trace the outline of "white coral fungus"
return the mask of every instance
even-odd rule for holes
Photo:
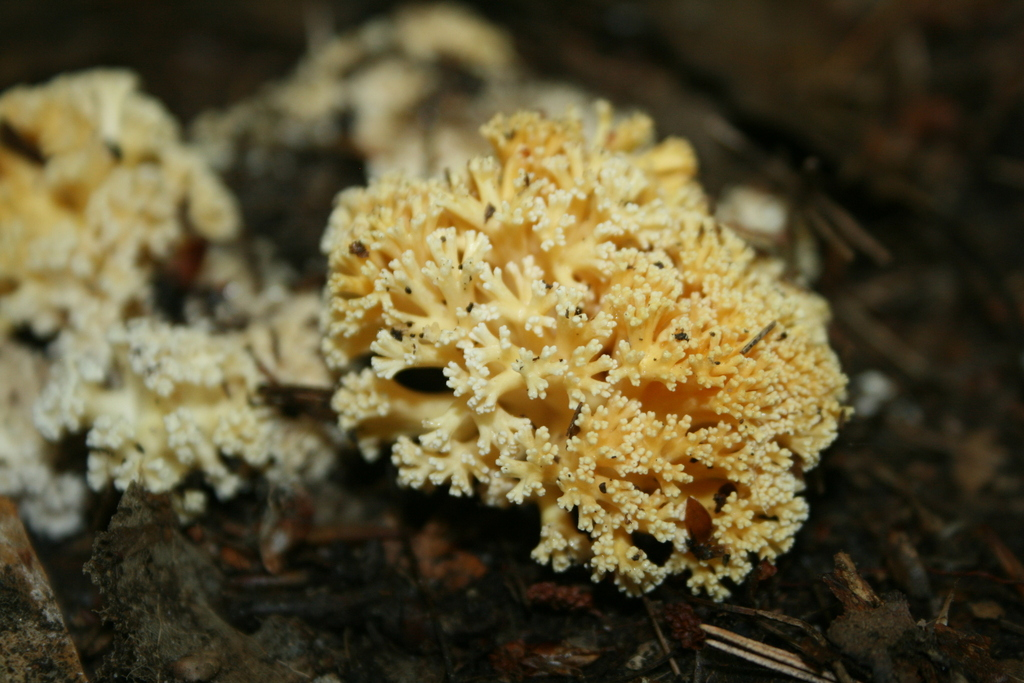
[[[321,479],[331,464],[336,444],[327,428],[309,418],[285,419],[260,401],[259,387],[272,379],[288,381],[289,377],[267,377],[267,371],[287,369],[287,364],[273,362],[276,352],[271,338],[291,334],[300,324],[290,309],[239,332],[215,334],[198,327],[176,327],[148,318],[137,318],[109,332],[111,370],[90,357],[90,349],[66,348],[76,342],[76,337],[64,334],[58,342],[60,359],[35,408],[36,425],[46,438],[88,429],[88,483],[97,490],[112,481],[122,491],[135,480],[154,493],[172,490],[192,472],[200,473],[221,498],[232,498],[251,471],[262,471],[271,481],[286,482],[300,478]],[[308,305],[302,304],[293,310],[309,312]],[[315,333],[307,327],[307,340]]]
[[[63,538],[78,531],[82,525],[82,513],[86,498],[86,488],[81,478],[72,473],[58,473],[56,466],[59,454],[56,446],[45,441],[33,425],[32,407],[47,380],[48,366],[44,356],[8,338],[0,340],[0,496],[8,496],[18,500],[20,514],[33,532],[55,539]]]
[[[558,570],[588,562],[595,580],[609,573],[623,590],[633,594],[652,589],[670,575],[691,572],[687,585],[721,599],[729,593],[722,580],[741,581],[758,557],[770,560],[788,549],[807,512],[801,477],[836,436],[846,381],[826,340],[826,302],[781,280],[779,263],[759,259],[743,241],[709,215],[694,177],[696,163],[688,143],[673,137],[653,146],[650,119],[637,115],[613,127],[607,106],[594,141],[585,140],[578,120],[552,121],[530,112],[495,118],[481,130],[497,155],[475,159],[445,180],[411,181],[392,176],[341,194],[323,242],[330,260],[324,348],[329,364],[348,369],[333,400],[343,428],[353,430],[368,457],[389,440],[401,482],[412,487],[447,486],[454,496],[479,492],[490,504],[537,502],[543,523],[534,557]],[[447,393],[421,379],[442,373]],[[369,355],[369,368],[351,364]]]
[[[237,232],[238,218],[233,198],[198,156],[181,145],[176,122],[157,101],[137,91],[137,77],[126,71],[102,69],[58,77],[41,86],[11,88],[0,96],[0,334],[14,326],[28,325],[38,335],[50,335],[66,327],[98,333],[148,303],[149,283],[155,263],[170,256],[190,230],[209,240],[226,240]]]

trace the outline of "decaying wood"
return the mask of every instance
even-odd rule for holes
[[[169,674],[187,680],[207,680],[216,674],[216,680],[224,683],[261,680],[289,682],[306,680],[313,677],[294,669],[274,654],[268,640],[236,630],[219,615],[213,606],[222,591],[223,578],[209,555],[187,541],[181,533],[167,497],[147,494],[133,484],[123,497],[108,530],[96,539],[93,558],[85,567],[106,597],[106,613],[117,633],[113,650],[103,664],[107,670],[131,670],[135,681],[167,680]]]
[[[858,573],[855,565],[848,554],[841,552],[835,556],[835,569],[833,574],[824,576],[823,579],[835,596],[843,605],[846,610],[863,611],[880,607],[884,602]]]
[[[20,520],[15,502],[0,495],[0,678],[6,683],[25,683],[87,681],[78,653],[67,631],[61,611],[46,574]]]

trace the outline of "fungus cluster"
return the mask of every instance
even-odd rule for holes
[[[403,7],[347,33],[311,42],[310,50],[288,78],[269,85],[254,96],[221,111],[210,111],[199,117],[192,132],[199,147],[215,168],[226,170],[241,167],[253,175],[272,175],[297,163],[294,152],[309,150],[345,150],[363,160],[371,178],[395,170],[419,177],[449,165],[460,165],[473,156],[487,151],[475,129],[496,112],[530,106],[562,111],[571,104],[582,104],[588,100],[576,87],[527,79],[508,33],[462,6],[450,3],[430,3]]]
[[[0,95],[0,333],[25,325],[39,336],[50,336],[66,328],[96,335],[126,316],[148,310],[154,264],[168,258],[189,235],[217,241],[234,237],[239,223],[233,197],[199,157],[180,143],[177,124],[157,101],[137,91],[137,77],[126,71],[101,69],[57,77],[45,85],[15,87]]]
[[[190,473],[199,472],[220,498],[231,498],[255,470],[274,482],[287,482],[304,477],[320,479],[330,467],[337,444],[329,428],[310,418],[284,418],[258,395],[261,386],[280,377],[289,365],[280,355],[291,352],[298,358],[316,357],[315,338],[318,297],[299,297],[276,315],[236,332],[214,333],[199,326],[174,326],[149,318],[136,318],[108,333],[112,366],[107,370],[84,350],[63,348],[50,380],[35,406],[35,422],[42,435],[53,440],[68,432],[87,431],[89,485],[99,490],[111,482],[122,491],[135,480],[152,492],[166,492],[180,485]],[[305,330],[298,343],[281,349],[278,340],[294,341],[297,329]],[[326,371],[317,379],[326,383]],[[73,345],[74,337],[61,340]]]
[[[229,497],[257,471],[273,481],[323,477],[337,445],[337,432],[309,418],[288,419],[264,403],[259,387],[273,383],[327,385],[332,380],[318,350],[319,295],[293,291],[282,266],[265,259],[257,268],[248,262],[251,251],[228,242],[238,234],[239,220],[234,199],[203,159],[180,141],[177,123],[157,101],[137,91],[137,77],[126,71],[100,69],[58,77],[41,86],[20,86],[0,94],[0,492],[18,499],[27,522],[37,532],[59,538],[79,527],[87,489],[80,474],[57,472],[58,438],[84,431],[89,449],[88,482],[96,490],[111,483],[122,489],[135,480],[153,492],[178,489],[193,472],[221,497]],[[154,284],[158,272],[173,273],[191,291],[184,306],[189,325],[174,325],[163,319]],[[9,333],[24,329],[49,346],[45,355]],[[175,499],[195,513],[205,496],[199,488]],[[194,304],[197,300],[217,300],[213,311]]]
[[[333,400],[342,428],[353,432],[366,457],[375,458],[392,440],[391,456],[403,484],[419,488],[446,486],[452,495],[480,494],[489,505],[537,503],[542,526],[534,557],[558,570],[588,562],[595,580],[610,574],[622,590],[634,594],[650,590],[670,575],[689,572],[688,586],[719,599],[729,594],[723,579],[742,580],[757,558],[772,559],[789,548],[807,512],[801,476],[835,437],[847,383],[826,340],[827,306],[823,300],[782,280],[779,263],[759,258],[740,238],[711,218],[695,176],[696,160],[687,142],[672,137],[654,146],[651,122],[639,114],[614,124],[606,106],[594,137],[588,141],[578,119],[556,121],[528,112],[496,117],[481,130],[495,151],[440,179],[417,181],[392,175],[340,195],[322,244],[330,259],[323,349],[329,364],[344,373]]]

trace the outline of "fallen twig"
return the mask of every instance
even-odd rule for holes
[[[818,207],[807,207],[802,212],[808,226],[830,245],[838,254],[843,261],[849,262],[855,258],[856,252],[838,232],[834,229],[833,225]]]
[[[887,327],[873,317],[861,303],[852,297],[847,296],[836,301],[835,308],[837,316],[847,328],[861,338],[865,343],[912,379],[921,380],[929,374],[929,362],[924,356],[901,339]]]
[[[930,567],[926,567],[927,573],[943,576],[962,578],[977,578],[1004,585],[1020,586],[1024,586],[1024,579],[1009,579],[996,576],[988,572],[977,570],[944,570]]]
[[[821,647],[831,652],[833,648],[824,635],[810,624],[794,617],[773,612],[740,606],[714,602],[690,596],[689,601],[700,603],[719,610],[752,617],[758,617],[783,623],[800,629],[811,637]],[[844,665],[838,658],[829,664],[834,671],[839,683],[859,683],[849,675]]]
[[[808,668],[797,657],[795,661],[800,661],[800,666],[795,665],[786,660],[776,658],[789,652],[749,640],[725,630],[704,624],[702,627],[710,634],[720,635],[717,632],[724,632],[730,640],[722,641],[709,638],[706,642],[708,646],[728,653],[750,662],[757,664],[769,670],[812,683],[836,683],[836,679],[833,674],[826,672],[825,677],[817,674]],[[729,644],[733,638],[738,638],[758,645],[757,650],[747,649]]]
[[[1008,578],[1016,582],[1024,581],[1024,564],[1001,539],[991,527],[983,526],[978,529],[979,535],[993,553]],[[1024,584],[1016,583],[1015,587],[1019,594],[1024,598]]]
[[[1000,627],[1006,630],[1019,635],[1024,636],[1024,626],[1019,625],[1004,618],[997,620]]]
[[[777,321],[773,320],[767,325],[742,348],[740,353],[744,355],[750,351],[755,345],[766,337],[777,325]]]
[[[722,628],[703,623],[702,627],[708,634],[735,646],[748,651],[759,657],[767,658],[790,669],[795,669],[813,675],[817,678],[823,677],[828,680],[835,681],[835,676],[829,672],[820,674],[809,667],[797,654],[745,637]],[[708,644],[714,644],[709,639]]]
[[[676,677],[682,680],[682,674],[677,662],[671,654],[671,649],[658,623],[657,619],[650,601],[646,596],[642,596],[642,600],[664,654],[668,656],[668,661],[671,668]]]
[[[857,249],[868,256],[878,265],[886,265],[892,261],[892,256],[888,249],[862,227],[860,223],[843,207],[823,193],[816,193],[812,199],[816,205],[843,237]]]

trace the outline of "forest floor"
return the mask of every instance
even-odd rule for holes
[[[759,0],[548,3],[526,0],[478,9],[511,32],[533,72],[581,84],[617,103],[648,110],[662,135],[681,134],[695,142],[710,195],[739,183],[766,188],[786,198],[819,247],[821,273],[814,286],[833,304],[832,343],[852,381],[851,398],[861,409],[807,479],[811,516],[792,550],[717,604],[693,598],[683,581],[669,581],[642,600],[623,597],[610,584],[593,585],[582,568],[558,575],[530,560],[539,522],[535,511],[486,509],[473,501],[398,489],[389,463],[368,464],[347,452],[330,482],[286,494],[261,487],[180,531],[164,499],[137,493],[96,495],[87,531],[63,543],[35,542],[87,671],[97,680],[214,680],[473,681],[755,681],[786,678],[761,662],[735,634],[766,644],[768,660],[779,661],[778,651],[800,652],[813,681],[840,667],[840,681],[1024,681],[1024,319],[1024,7],[1008,0],[820,3]],[[309,6],[282,0],[215,3],[0,3],[0,88],[94,65],[124,65],[141,72],[146,87],[185,122],[208,107],[225,105],[284,75],[303,52]],[[281,239],[283,252],[312,278],[324,276],[315,248],[336,191],[362,180],[357,166],[314,155],[274,194],[239,192],[248,224]],[[387,7],[370,2],[320,3],[340,31]],[[268,529],[292,535],[286,554],[267,547]],[[740,657],[702,640],[706,637],[748,653]]]

